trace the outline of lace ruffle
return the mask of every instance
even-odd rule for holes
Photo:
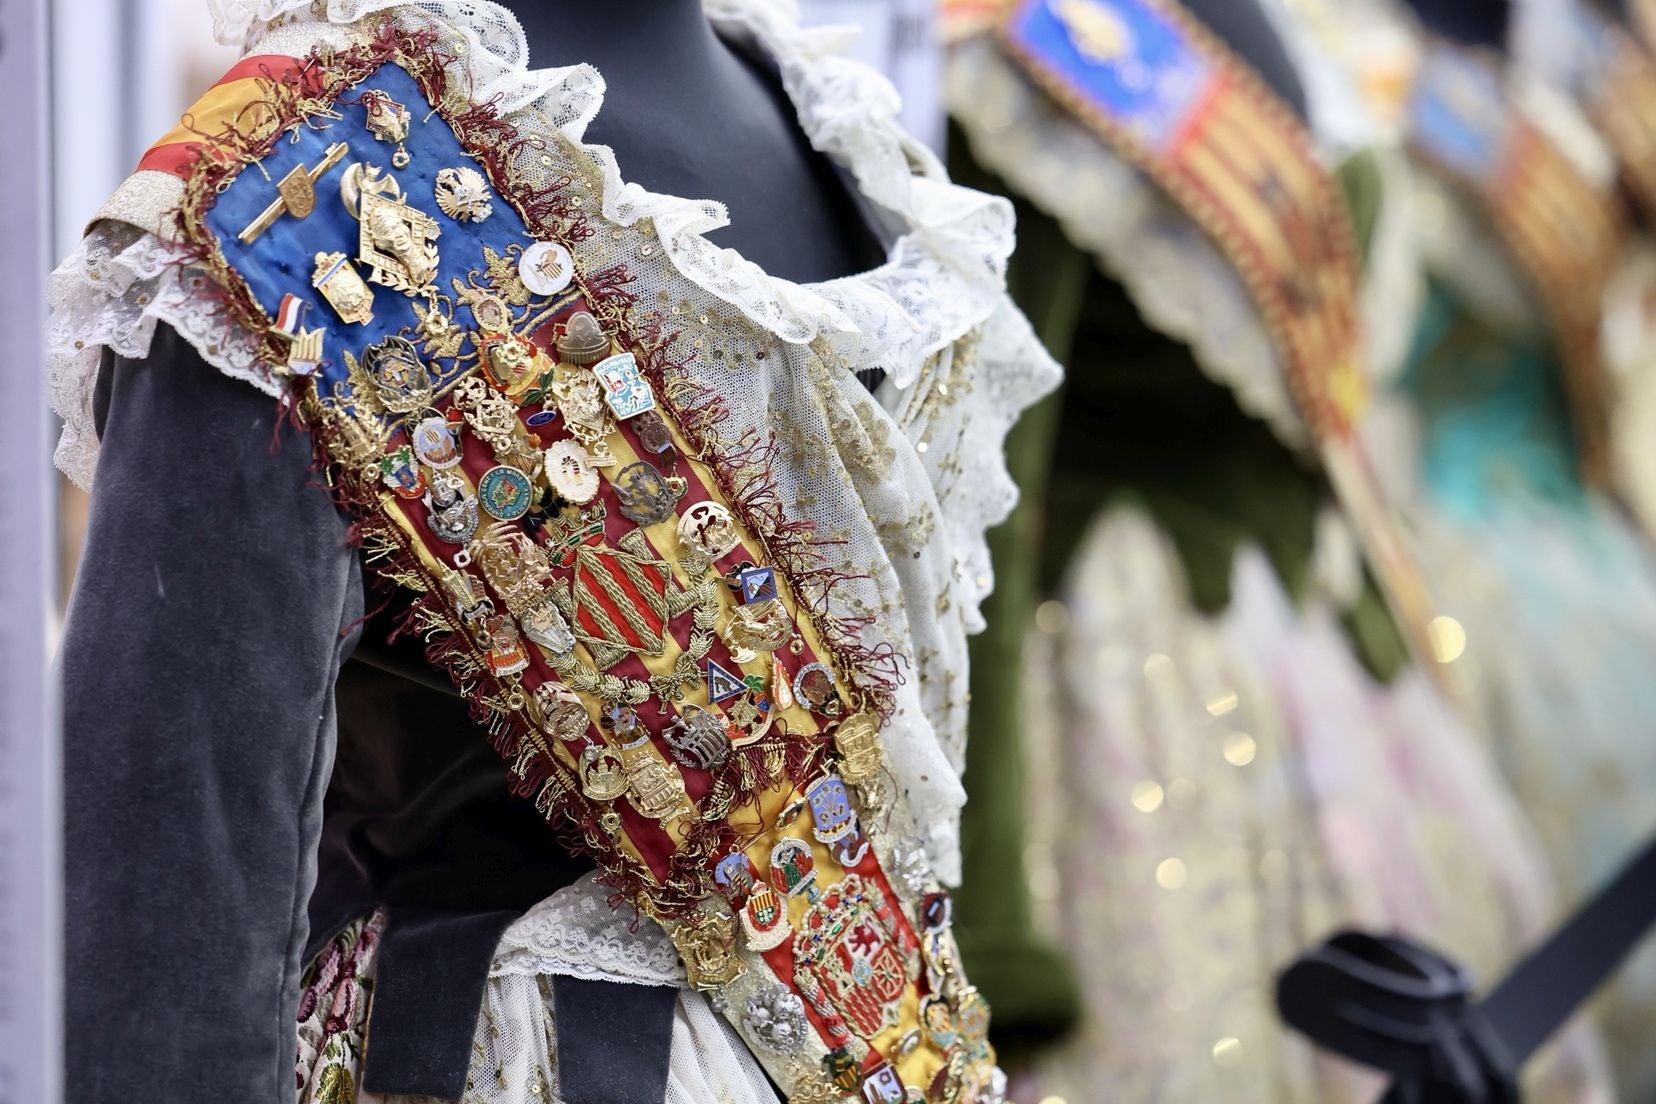
[[[950,59],[948,81],[950,110],[965,130],[975,156],[1063,225],[1071,240],[1093,254],[1101,270],[1123,285],[1150,326],[1189,345],[1204,373],[1232,390],[1243,409],[1266,422],[1285,443],[1300,448],[1308,439],[1292,400],[1272,341],[1237,274],[1203,232],[1152,181],[1122,159],[1026,80],[989,40],[977,37],[958,46]]]
[[[348,929],[325,949],[308,971],[298,1030],[296,1104],[316,1104],[350,1098],[360,1104],[442,1104],[434,1097],[378,1094],[358,1089],[378,968],[377,952],[383,916],[377,915]],[[529,1100],[565,1104],[558,1072],[558,1025],[547,977],[573,970],[524,968],[514,941],[530,920],[527,916],[507,932],[483,992],[473,1043],[470,1075],[458,1104],[524,1104]],[[663,1104],[780,1104],[761,1069],[732,1028],[722,1021],[703,994],[680,987],[674,1015]],[[585,898],[574,885],[553,897]],[[607,980],[657,982],[620,976]]]
[[[130,358],[146,357],[157,322],[169,324],[217,368],[274,396],[280,388],[259,363],[252,342],[197,289],[205,277],[181,266],[178,250],[131,226],[104,222],[51,274],[48,287],[49,324],[46,331],[45,350],[51,406],[65,424],[55,455],[56,465],[80,486],[90,487],[99,451],[91,401],[103,347]]]
[[[612,908],[608,902],[609,891],[597,884],[595,875],[589,875],[549,896],[512,924],[502,936],[490,977],[563,975],[585,979],[644,984],[684,986],[685,973],[677,953],[665,931],[656,925],[637,921],[630,907]]]

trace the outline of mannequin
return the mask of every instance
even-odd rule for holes
[[[119,761],[118,775],[71,768],[65,784],[69,886],[69,1099],[77,1104],[136,1099],[188,1083],[182,1070],[212,1061],[223,1078],[206,1092],[250,1100],[278,1099],[293,1086],[292,1012],[299,969],[345,923],[381,901],[393,905],[380,957],[373,1054],[363,1085],[372,1091],[458,1096],[465,1077],[478,999],[499,933],[517,916],[592,865],[567,856],[533,810],[507,792],[506,768],[478,735],[449,687],[432,684],[415,634],[386,645],[391,619],[374,616],[342,520],[313,479],[306,443],[286,434],[269,450],[278,411],[267,398],[220,376],[185,343],[164,332],[143,363],[107,358],[99,382],[100,433],[105,440],[86,551],[62,651],[67,762]],[[717,38],[696,0],[555,6],[516,2],[536,67],[590,62],[606,76],[608,97],[586,140],[613,146],[626,178],[652,190],[728,203],[732,223],[712,236],[770,272],[797,281],[826,281],[880,265],[885,252],[836,167],[810,148],[777,76]],[[559,1032],[566,1091],[598,1083],[621,1099],[649,1099],[665,1077],[674,990],[559,978],[555,995],[574,1009]],[[241,462],[194,475],[201,425],[240,427]],[[208,918],[158,935],[131,921],[131,901]],[[163,516],[149,512],[138,489],[156,479],[183,488]],[[199,520],[240,502],[259,503],[205,532]],[[179,678],[179,644],[213,665]],[[109,840],[149,841],[115,859]],[[203,975],[184,992],[156,983]],[[286,548],[305,555],[272,559],[253,550]],[[686,127],[684,103],[699,105],[699,123]],[[175,1037],[178,1022],[195,1025],[187,1046]],[[96,703],[125,701],[117,719]],[[225,803],[238,789],[260,800]],[[264,828],[226,834],[226,823]],[[613,1048],[630,1037],[625,1064]]]
[[[1428,30],[1468,46],[1481,46],[1501,50],[1506,48],[1509,22],[1509,0],[1408,0],[1408,4]]]
[[[1132,360],[1148,351],[1149,374],[1165,381],[1187,364],[1169,364],[1159,335],[1144,335],[1114,282],[1092,272],[1092,262],[1069,243],[1051,220],[1020,197],[1015,199],[1021,236],[1008,278],[1053,354],[1064,360],[1084,302],[1116,304],[1114,365],[1104,379],[1073,372],[1061,391],[1030,412],[1009,438],[1008,456],[1024,497],[1008,522],[990,534],[997,586],[983,606],[989,629],[972,642],[972,710],[965,779],[970,797],[962,829],[968,872],[957,894],[958,931],[975,978],[995,1009],[996,1043],[1013,1062],[1049,1042],[1081,1014],[1081,998],[1056,952],[1034,937],[1030,897],[1015,890],[1025,859],[1022,728],[1027,723],[1020,689],[1024,630],[1040,598],[1050,593],[1096,511],[1096,487],[1068,490],[1047,480],[1053,466],[1081,472],[1126,471],[1132,450],[1111,444],[1124,436],[1119,411],[1132,409],[1131,421],[1155,424],[1148,435],[1176,455],[1197,456],[1214,447],[1211,424],[1232,425],[1232,401],[1191,367],[1165,394],[1179,398],[1175,410],[1152,410],[1144,395],[1123,386]],[[1184,0],[1183,5],[1251,67],[1298,116],[1306,115],[1306,94],[1277,32],[1254,0]],[[952,137],[951,171],[958,180],[994,192],[1008,187],[962,156],[968,142],[958,131]],[[1302,470],[1296,461],[1275,449],[1264,426],[1235,418],[1252,443],[1246,452],[1278,457],[1289,478]]]
[[[605,103],[585,136],[614,150],[624,178],[655,192],[720,201],[729,209],[731,225],[711,234],[712,241],[734,249],[770,273],[798,282],[818,282],[855,274],[883,263],[884,252],[835,167],[809,145],[775,71],[716,35],[698,0],[622,0],[602,5],[551,4],[534,0],[511,0],[507,4],[523,25],[533,67],[591,64],[606,78]]]
[[[1307,111],[1306,95],[1284,45],[1265,14],[1254,0],[1183,0],[1183,6],[1232,49],[1303,120]]]

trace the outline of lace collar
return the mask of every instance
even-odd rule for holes
[[[370,0],[332,0],[319,15],[316,4],[284,0],[222,4],[214,26],[221,41],[242,42],[249,51],[293,53],[371,15],[407,22],[439,19],[468,40],[469,67],[479,102],[498,98],[503,114],[534,104],[590,157],[601,180],[602,213],[607,221],[626,228],[650,220],[663,252],[679,273],[785,342],[801,344],[829,335],[848,360],[878,360],[900,392],[918,377],[920,363],[988,317],[1004,289],[1004,270],[1013,245],[1013,212],[1005,200],[951,184],[937,157],[897,124],[900,100],[892,84],[873,69],[839,55],[848,42],[844,29],[799,27],[791,4],[758,0],[704,0],[707,16],[725,37],[749,38],[774,62],[811,144],[847,171],[895,238],[883,265],[862,274],[806,285],[775,276],[706,236],[731,220],[723,203],[655,193],[627,180],[609,147],[584,143],[584,133],[604,102],[605,79],[592,65],[531,69],[525,37],[515,15],[490,0],[430,0],[401,4]]]

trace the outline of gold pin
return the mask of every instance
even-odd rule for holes
[[[313,169],[298,165],[277,183],[278,198],[274,201],[237,236],[243,245],[250,244],[286,213],[303,220],[314,210],[316,198],[315,184],[318,179],[340,162],[348,151],[348,146],[342,142],[329,147],[323,159]]]
[[[347,211],[360,222],[358,258],[369,270],[369,280],[413,296],[432,293],[439,260],[435,242],[441,231],[435,219],[407,203],[403,191],[394,178],[382,174],[382,169],[358,162],[347,168],[341,180],[341,197]]]
[[[410,157],[405,144],[411,129],[411,114],[406,106],[392,99],[383,90],[371,90],[362,96],[366,111],[366,126],[375,137],[396,147],[391,160],[393,167],[400,169],[409,166]]]
[[[365,324],[373,319],[373,293],[344,253],[320,253],[315,254],[315,267],[312,283],[323,295],[346,323]]]
[[[295,375],[312,375],[319,366],[323,356],[324,342],[324,333],[322,329],[306,330],[300,329],[290,340],[287,364],[288,371]]]

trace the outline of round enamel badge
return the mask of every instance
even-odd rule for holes
[[[571,281],[574,270],[572,258],[567,249],[555,243],[535,242],[524,249],[519,264],[519,277],[527,289],[535,295],[548,296],[563,290]]]
[[[560,496],[575,505],[586,505],[596,497],[600,488],[600,478],[588,451],[574,440],[564,439],[555,442],[545,450],[545,469],[548,481]]]
[[[478,484],[478,499],[485,512],[500,521],[512,521],[522,517],[528,510],[534,498],[531,481],[525,473],[509,465],[499,465],[484,473]]]
[[[429,417],[418,423],[411,434],[412,448],[419,461],[432,468],[442,470],[453,467],[461,462],[462,456],[454,428],[442,417]]]

